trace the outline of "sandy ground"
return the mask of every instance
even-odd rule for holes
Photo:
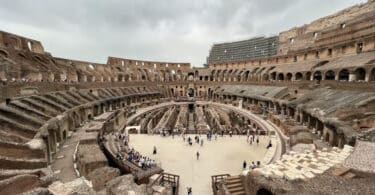
[[[161,163],[161,167],[168,173],[176,174],[180,176],[180,194],[186,194],[186,187],[190,186],[193,190],[193,194],[200,195],[208,195],[212,194],[211,183],[211,175],[224,174],[228,173],[232,175],[237,175],[241,173],[243,160],[246,160],[248,165],[253,161],[261,161],[267,150],[266,148],[269,138],[261,135],[259,147],[255,144],[251,145],[246,142],[247,136],[234,136],[230,138],[228,135],[224,137],[218,136],[218,140],[207,141],[205,136],[201,136],[204,140],[203,148],[194,142],[193,146],[189,146],[186,142],[184,144],[182,137],[178,136],[173,137],[162,137],[158,135],[140,135],[132,134],[130,137],[130,145],[142,154],[152,158]],[[157,146],[157,155],[152,155],[153,146]],[[196,159],[196,154],[198,150],[200,154],[199,160]],[[194,135],[189,135],[194,141]]]

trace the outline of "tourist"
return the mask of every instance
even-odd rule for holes
[[[231,138],[232,136],[232,131],[229,131],[229,134]]]
[[[245,159],[243,162],[243,169],[246,169],[247,164]]]
[[[192,195],[192,188],[191,187],[187,187],[187,193],[188,195]]]
[[[200,145],[202,148],[203,144],[203,139],[201,139]]]
[[[155,145],[153,148],[153,155],[156,155],[157,154],[157,150]]]
[[[198,150],[196,154],[197,160],[199,160],[199,159],[200,154]]]
[[[258,146],[259,144],[259,137],[257,137],[256,142]]]

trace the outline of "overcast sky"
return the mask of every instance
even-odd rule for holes
[[[6,31],[41,41],[46,51],[51,52],[53,56],[81,60],[105,63],[108,56],[159,61],[182,62],[190,62],[195,66],[200,66],[205,62],[212,44],[216,42],[225,42],[245,39],[261,35],[277,35],[280,31],[284,31],[295,26],[299,26],[358,3],[366,2],[366,0],[215,0],[86,0],[63,0],[59,1],[25,0],[2,0],[0,8],[0,30]]]

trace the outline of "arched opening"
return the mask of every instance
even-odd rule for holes
[[[194,97],[194,89],[193,88],[189,88],[188,91],[188,96],[190,97]]]
[[[330,70],[326,72],[325,75],[325,80],[335,80],[335,72],[331,70]]]
[[[357,68],[355,71],[356,76],[356,80],[360,81],[364,81],[366,76],[366,72],[364,68]]]
[[[289,82],[290,81],[292,80],[292,73],[287,73],[286,78]]]
[[[278,78],[276,79],[283,81],[284,80],[284,76],[283,73],[279,73],[278,76]]]
[[[266,189],[262,188],[257,191],[257,195],[272,195],[274,194],[270,191]]]
[[[249,77],[249,75],[250,71],[246,71],[244,75],[244,81],[248,81]]]
[[[295,80],[302,80],[303,76],[302,73],[298,72],[295,74]]]
[[[170,90],[172,95],[174,96],[174,88],[171,88]]]
[[[315,72],[313,76],[314,76],[314,80],[318,80],[318,81],[322,80],[322,73],[320,71],[316,71],[318,72]]]
[[[339,80],[342,81],[348,81],[349,79],[349,71],[346,69],[344,69],[340,71],[339,74]]]
[[[189,81],[193,81],[194,79],[194,73],[193,72],[189,72],[188,75],[188,79]]]
[[[272,72],[274,73],[271,73],[271,78],[269,79],[273,80],[276,80],[276,72]]]
[[[123,80],[123,75],[118,75],[118,82],[124,81]]]

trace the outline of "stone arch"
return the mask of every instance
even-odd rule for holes
[[[244,76],[243,78],[245,78],[242,80],[247,81],[248,81],[250,72],[248,69],[246,72],[245,70]]]
[[[322,73],[320,71],[316,71],[315,73],[314,71],[313,80],[322,80]]]
[[[272,195],[274,194],[270,191],[264,188],[262,188],[256,191],[258,192],[255,194],[260,195]]]
[[[325,80],[335,80],[335,72],[331,70],[328,70],[325,74]]]
[[[292,73],[287,73],[286,76],[286,80],[291,81],[292,79],[292,75],[293,77]]]
[[[272,72],[270,76],[271,81],[272,80],[276,80],[276,72]]]
[[[277,77],[277,80],[279,80],[283,81],[284,79],[284,74],[283,73],[279,73]]]
[[[359,81],[364,81],[366,77],[366,70],[363,68],[358,68],[355,70],[356,80]]]
[[[298,72],[296,73],[295,74],[295,80],[302,80],[303,78],[303,77],[302,73]]]
[[[349,71],[346,69],[342,69],[339,73],[338,77],[340,81],[348,81],[349,79]]]

